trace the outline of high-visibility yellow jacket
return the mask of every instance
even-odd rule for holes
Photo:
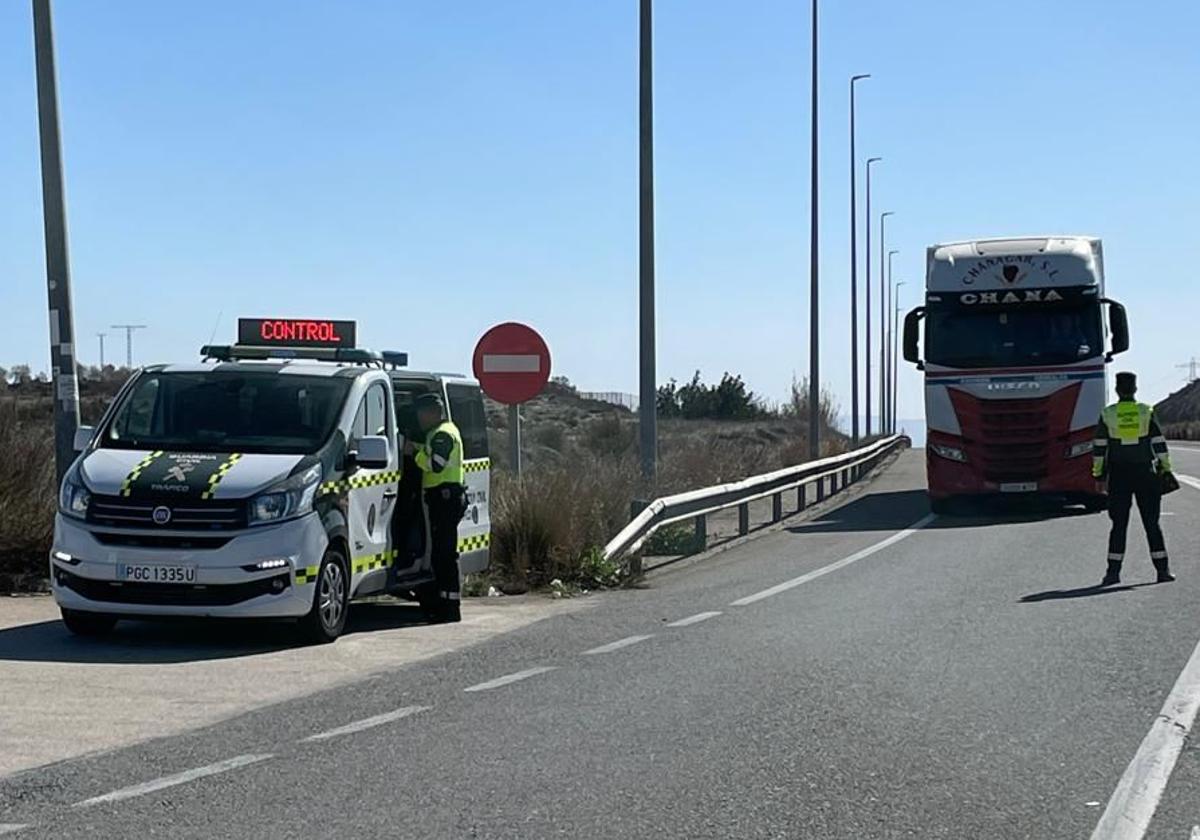
[[[1170,472],[1171,466],[1166,441],[1155,419],[1151,406],[1132,400],[1119,400],[1103,410],[1096,428],[1096,434],[1093,444],[1093,477],[1100,478],[1108,474],[1111,468],[1136,468],[1142,465],[1160,472]]]
[[[464,481],[463,458],[463,447],[461,434],[455,424],[447,420],[430,430],[423,445],[418,443],[414,457],[416,464],[422,472],[422,487],[428,489],[450,484],[462,485]]]

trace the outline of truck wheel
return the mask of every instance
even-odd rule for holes
[[[942,515],[953,514],[954,508],[950,499],[930,499],[930,506],[932,513]]]
[[[321,644],[333,642],[343,633],[347,617],[349,600],[349,579],[346,571],[347,565],[341,551],[331,547],[325,553],[318,572],[312,609],[300,622],[303,636],[312,643]]]
[[[114,616],[109,614],[78,611],[65,608],[60,608],[63,623],[72,634],[80,636],[97,637],[106,635],[114,629],[118,619]]]

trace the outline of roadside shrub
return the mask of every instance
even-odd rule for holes
[[[12,588],[24,588],[45,577],[46,558],[53,534],[53,514],[55,507],[54,446],[51,423],[22,422],[18,420],[18,409],[15,401],[0,401],[0,591]]]
[[[566,444],[566,436],[565,431],[561,425],[553,424],[546,424],[537,426],[532,436],[535,443],[560,453],[564,451]]]
[[[589,422],[584,430],[582,444],[592,455],[611,461],[620,458],[633,449],[637,430],[634,424],[625,422],[615,412]]]
[[[691,554],[701,550],[702,546],[700,541],[696,537],[694,527],[687,523],[677,523],[661,527],[650,536],[643,545],[643,552],[648,555],[657,556],[674,556]]]

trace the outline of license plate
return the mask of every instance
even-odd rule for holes
[[[1000,492],[1007,493],[1034,492],[1039,488],[1036,482],[1013,482],[1011,483],[1003,483],[999,485]]]
[[[183,565],[128,564],[117,564],[117,579],[123,581],[145,583],[194,583],[196,579],[196,567]]]

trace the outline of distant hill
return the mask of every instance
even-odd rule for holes
[[[1170,395],[1155,406],[1155,412],[1160,424],[1168,438],[1196,440],[1200,438],[1200,379],[1189,384],[1182,389]]]

